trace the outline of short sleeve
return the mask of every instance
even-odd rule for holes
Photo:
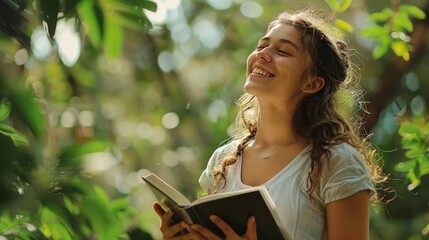
[[[364,159],[356,149],[347,144],[342,144],[333,148],[331,157],[329,161],[329,167],[324,167],[322,171],[321,186],[321,191],[324,204],[345,198],[363,190],[369,190],[375,193],[375,189],[371,181],[370,175]]]

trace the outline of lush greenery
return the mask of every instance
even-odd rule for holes
[[[428,69],[424,63],[428,61],[429,4],[424,1],[363,1],[341,0],[311,1],[288,1],[287,7],[281,0],[260,1],[218,0],[199,1],[187,0],[152,1],[142,0],[0,0],[0,239],[159,239],[157,218],[151,208],[153,197],[139,178],[148,170],[156,172],[191,197],[198,195],[197,179],[211,153],[233,130],[232,121],[235,115],[234,101],[241,94],[246,57],[265,30],[266,23],[281,9],[311,7],[324,9],[356,50],[354,60],[360,67],[361,83],[366,91],[367,109],[371,114],[364,114],[366,132],[374,133],[373,141],[381,153],[384,172],[391,177],[387,184],[396,191],[386,193],[386,201],[396,196],[390,203],[374,206],[371,217],[371,239],[427,239],[429,230],[427,176],[429,172],[429,128],[427,106],[429,99]]]

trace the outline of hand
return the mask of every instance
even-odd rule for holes
[[[174,212],[170,210],[166,211],[165,211],[159,203],[155,202],[153,205],[153,207],[158,216],[160,217],[161,221],[160,230],[162,233],[164,239],[167,240],[187,240],[192,239],[190,232],[182,234],[180,233],[185,229],[189,231],[190,227],[188,224],[182,221],[182,222],[172,225],[173,222],[172,219]]]
[[[218,226],[222,230],[226,237],[223,239],[230,240],[257,240],[256,224],[255,219],[252,215],[247,222],[247,228],[246,232],[243,236],[239,236],[229,225],[217,216],[214,215],[210,217],[210,220]],[[221,240],[221,238],[209,230],[202,226],[197,224],[193,224],[190,228],[190,232],[193,240]]]

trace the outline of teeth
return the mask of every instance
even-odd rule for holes
[[[256,67],[256,68],[253,69],[252,73],[254,73],[262,75],[267,77],[271,77],[274,76],[274,75],[261,69]]]

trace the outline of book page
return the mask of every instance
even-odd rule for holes
[[[179,207],[189,206],[191,203],[187,198],[167,183],[152,173],[149,174],[143,177],[143,179],[148,185],[153,187],[155,188],[162,194],[169,199],[175,202]]]
[[[250,192],[259,191],[266,191],[265,187],[257,186],[259,187],[253,187],[236,191],[221,193],[214,194],[202,197],[198,199],[191,203],[194,205],[210,201],[213,201],[219,199],[242,194]],[[270,204],[272,203],[271,201]]]

